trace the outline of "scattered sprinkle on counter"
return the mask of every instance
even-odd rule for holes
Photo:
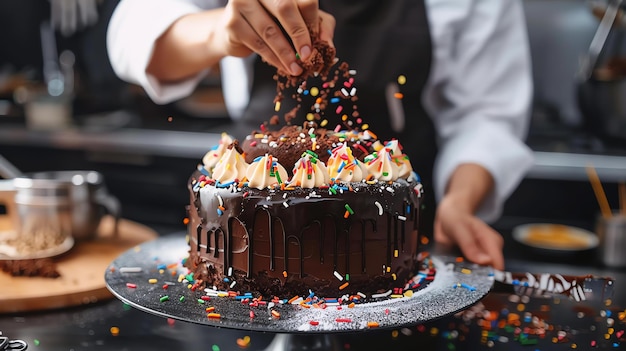
[[[251,341],[251,340],[250,336],[245,336],[242,338],[238,338],[236,342],[238,347],[242,348],[246,348],[250,345]]]

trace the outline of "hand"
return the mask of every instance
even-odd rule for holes
[[[437,243],[448,245],[458,245],[465,257],[469,260],[478,264],[487,265],[492,265],[495,269],[504,270],[504,259],[502,251],[504,242],[501,235],[455,200],[452,197],[448,196],[443,198],[438,206],[434,226],[434,238]]]
[[[298,65],[296,57],[296,50],[302,60],[306,60],[312,52],[311,34],[310,30],[318,32],[320,38],[331,44],[336,20],[329,14],[318,9],[318,0],[230,0],[224,10],[222,18],[222,28],[226,29],[215,33],[226,55],[244,57],[256,52],[268,63],[284,71],[296,76],[302,74],[302,68]]]

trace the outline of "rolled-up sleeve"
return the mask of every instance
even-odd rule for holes
[[[532,96],[532,79],[529,48],[522,4],[516,0],[483,0],[445,1],[429,0],[429,15],[433,40],[434,65],[424,98],[424,103],[432,118],[438,134],[439,151],[434,170],[434,184],[436,197],[441,200],[451,175],[459,165],[467,163],[479,164],[488,170],[495,180],[495,190],[482,204],[476,215],[489,222],[500,217],[504,201],[515,189],[533,163],[532,153],[524,141],[527,133],[530,116],[530,104]]]
[[[189,95],[207,72],[203,72],[182,82],[174,84],[163,84],[145,72],[152,55],[155,42],[178,18],[188,14],[200,11],[201,7],[192,1],[172,0],[122,0],[116,8],[109,23],[107,31],[107,48],[110,61],[114,71],[121,79],[142,86],[148,95],[155,103],[164,104]]]

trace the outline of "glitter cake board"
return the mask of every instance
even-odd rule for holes
[[[179,264],[174,268],[174,263],[179,262],[188,255],[188,246],[182,236],[167,236],[143,244],[122,254],[112,262],[104,274],[107,286],[115,296],[124,302],[140,310],[164,317],[217,327],[280,333],[315,333],[344,332],[367,329],[370,322],[375,322],[379,328],[393,328],[418,324],[453,314],[470,306],[483,298],[490,290],[494,282],[492,269],[465,262],[456,264],[454,257],[431,256],[437,272],[433,281],[425,288],[408,297],[356,304],[353,308],[329,306],[324,309],[304,308],[296,304],[276,304],[271,309],[266,306],[252,307],[240,300],[223,297],[213,297],[208,301],[200,300],[205,291],[191,291],[186,284],[177,281],[179,274],[186,274],[186,269]],[[207,307],[214,307],[211,312],[220,314],[220,319],[207,317]],[[272,316],[272,311],[278,312],[280,316]],[[136,272],[127,272],[130,268]],[[251,318],[250,310],[255,314]]]

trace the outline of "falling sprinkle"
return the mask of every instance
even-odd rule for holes
[[[333,272],[335,273],[333,273],[336,278],[340,281],[343,281],[344,277],[343,279],[343,275],[342,277],[341,274],[336,271]]]

